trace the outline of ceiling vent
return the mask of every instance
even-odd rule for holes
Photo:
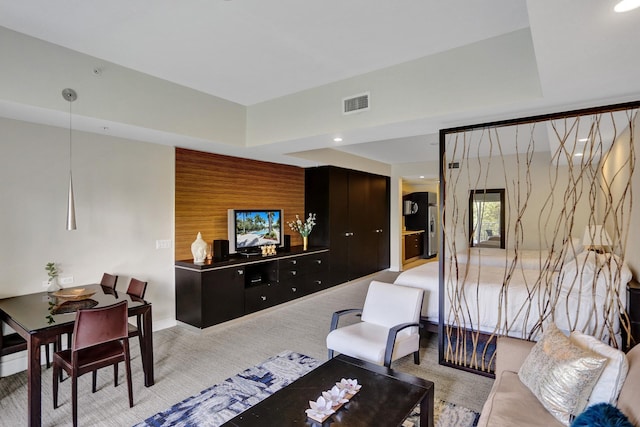
[[[343,115],[352,114],[358,112],[366,111],[370,109],[370,92],[360,94],[356,95],[345,98],[342,99],[343,111]]]

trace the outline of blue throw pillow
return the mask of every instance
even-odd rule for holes
[[[599,403],[589,407],[576,418],[571,425],[571,427],[634,427],[627,418],[618,408],[607,403]]]

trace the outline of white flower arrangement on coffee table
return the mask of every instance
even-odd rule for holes
[[[322,423],[330,416],[351,399],[361,388],[356,379],[343,379],[329,390],[322,392],[322,395],[318,397],[316,401],[309,401],[310,408],[305,411],[308,417],[314,420]]]

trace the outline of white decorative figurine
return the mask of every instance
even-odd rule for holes
[[[194,263],[202,263],[205,261],[207,253],[207,245],[206,241],[202,237],[201,232],[198,233],[196,240],[192,243],[191,248],[192,256],[193,254]]]

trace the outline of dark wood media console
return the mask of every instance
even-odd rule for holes
[[[303,251],[301,247],[292,247],[290,252],[283,252],[270,256],[245,256],[237,255],[226,261],[218,262],[208,261],[198,265],[189,260],[175,262],[176,304],[176,320],[200,328],[204,328],[304,296],[329,287],[329,249],[322,247]]]

